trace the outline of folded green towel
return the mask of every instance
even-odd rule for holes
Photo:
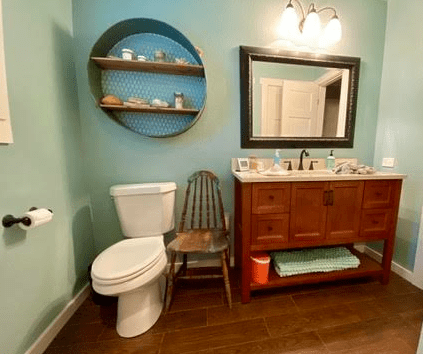
[[[282,277],[315,272],[328,272],[352,268],[357,268],[360,264],[360,260],[355,256],[345,247],[337,247],[333,248],[304,249],[292,251],[287,251],[271,252],[271,256],[277,273]]]

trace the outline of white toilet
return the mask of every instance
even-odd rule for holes
[[[158,183],[119,185],[110,187],[110,194],[114,200],[122,231],[126,239],[115,244],[102,252],[94,261],[91,269],[92,285],[95,291],[102,295],[118,296],[117,329],[118,334],[123,337],[133,337],[143,333],[152,327],[161,314],[163,303],[159,280],[165,269],[167,262],[167,258],[164,243],[163,234],[174,228],[174,209],[176,184],[172,182]]]

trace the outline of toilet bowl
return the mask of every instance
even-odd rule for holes
[[[99,294],[118,297],[118,306],[116,328],[119,335],[123,337],[133,337],[145,332],[153,326],[160,316],[163,306],[163,298],[159,281],[166,267],[167,257],[162,234],[174,228],[174,197],[176,186],[172,181],[168,183],[120,185],[111,188],[111,194],[114,200],[125,239],[111,246],[99,254],[94,261],[91,268],[92,285],[94,290]]]
[[[118,313],[116,329],[119,335],[123,337],[132,337],[143,333],[153,326],[161,314],[163,302],[158,279],[163,273],[167,263],[167,259],[163,242],[159,237],[149,238],[129,239],[121,241],[102,252],[93,263],[91,271],[94,291],[104,295],[118,296]]]

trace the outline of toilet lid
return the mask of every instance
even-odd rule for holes
[[[149,269],[149,265],[155,262],[165,250],[162,238],[158,237],[150,237],[146,238],[127,239],[119,242],[105,250],[94,260],[92,267],[92,273],[95,278],[99,280],[116,280],[127,277],[136,273],[142,273],[143,268]]]

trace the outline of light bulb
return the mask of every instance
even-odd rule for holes
[[[310,46],[315,46],[315,43],[321,32],[321,26],[320,19],[318,15],[314,9],[312,9],[308,14],[305,20],[302,33],[306,44]]]
[[[297,14],[292,4],[288,4],[286,8],[281,17],[280,25],[278,30],[278,34],[280,39],[286,39],[292,41],[296,40],[300,34],[299,29],[299,23]]]
[[[340,41],[340,40],[342,36],[342,30],[340,22],[337,16],[335,15],[329,22],[325,28],[321,37],[319,41],[319,47],[324,48],[330,47]]]

